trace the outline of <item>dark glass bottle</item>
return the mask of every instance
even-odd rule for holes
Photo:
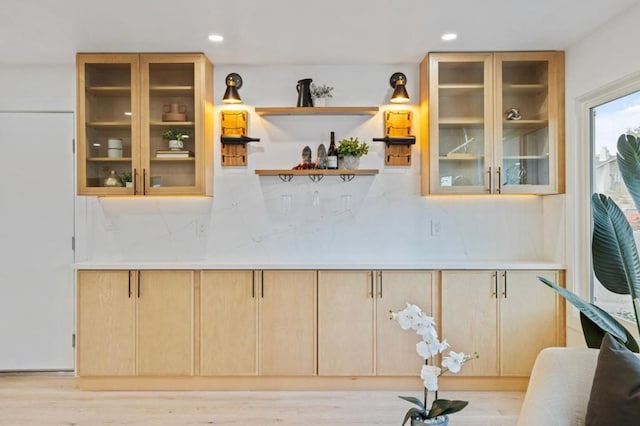
[[[338,169],[338,152],[335,143],[335,132],[332,131],[330,135],[330,144],[327,153],[327,169]]]

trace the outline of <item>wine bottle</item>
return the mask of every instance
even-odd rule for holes
[[[406,145],[411,144],[415,144],[415,136],[386,136],[382,138],[373,138],[372,140],[375,142],[384,142],[387,144],[404,144]]]
[[[335,132],[332,131],[330,134],[330,144],[327,153],[327,169],[338,169],[338,153],[337,149],[335,145]]]
[[[221,135],[221,143],[228,144],[244,144],[250,142],[259,142],[261,138],[252,138],[245,135]]]

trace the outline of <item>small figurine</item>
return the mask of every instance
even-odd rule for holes
[[[324,144],[320,144],[318,147],[317,152],[317,168],[320,169],[326,169],[327,167],[327,153]]]
[[[511,108],[505,112],[506,118],[506,120],[520,120],[521,118],[521,114],[519,108]]]

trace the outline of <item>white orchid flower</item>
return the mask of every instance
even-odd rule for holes
[[[422,311],[418,306],[407,303],[407,307],[403,310],[397,313],[392,313],[392,318],[398,321],[400,327],[404,330],[415,329],[420,317],[421,317]]]
[[[462,352],[458,352],[450,351],[448,356],[444,357],[442,361],[442,366],[446,367],[453,373],[458,373],[461,369],[462,366],[466,360],[466,355]]]
[[[439,367],[428,365],[423,365],[421,372],[421,378],[424,382],[424,386],[430,391],[438,391],[438,377],[441,373],[441,369]]]
[[[416,350],[419,355],[425,360],[434,356],[438,354],[438,351],[440,343],[437,339],[429,341],[422,341],[416,344]]]

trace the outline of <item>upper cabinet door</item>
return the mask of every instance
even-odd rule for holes
[[[521,53],[495,53],[495,67],[496,84],[495,109],[496,149],[495,161],[498,174],[494,176],[499,193],[511,193],[544,194],[557,192],[560,160],[559,155],[562,142],[563,113],[560,100],[562,83],[561,55],[555,52],[523,52]]]
[[[429,114],[431,170],[431,193],[487,193],[490,189],[489,171],[492,148],[493,123],[492,118],[492,54],[434,54],[429,56]]]
[[[204,54],[78,54],[77,59],[78,99],[78,194],[84,195],[212,195],[213,179],[213,99],[212,66]],[[166,133],[171,130],[184,136],[172,138]]]
[[[212,136],[206,129],[211,129],[210,124],[205,121],[212,105],[211,65],[203,54],[146,55],[141,55],[141,114],[142,162],[144,190],[145,194],[154,195],[181,194],[190,195],[204,194],[211,189],[205,190],[207,176],[205,162],[211,155]],[[172,137],[167,131],[185,136]]]
[[[138,110],[138,54],[80,54],[77,58],[77,86],[78,190],[78,195],[134,195],[134,190],[132,186],[127,187],[124,182],[126,176],[132,175],[139,160],[139,118],[136,114]]]

